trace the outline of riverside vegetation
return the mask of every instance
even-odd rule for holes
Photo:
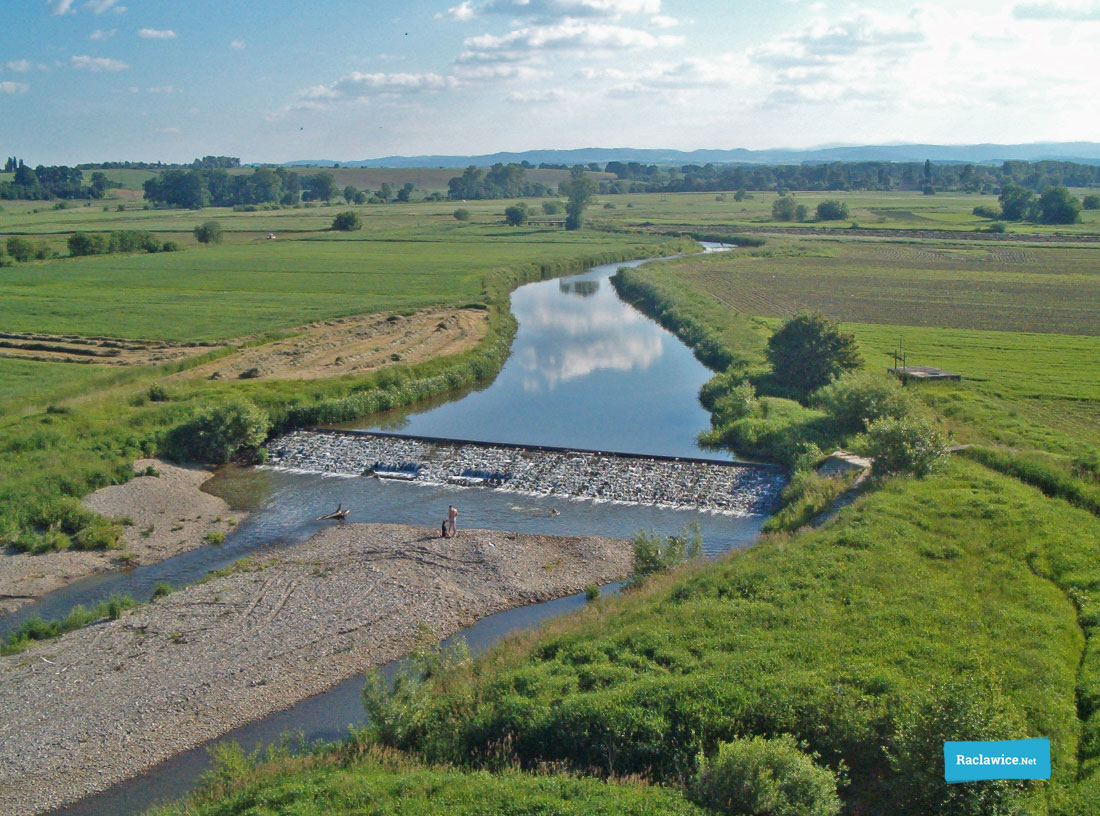
[[[1009,325],[980,332],[871,319],[838,328],[854,338],[871,373],[853,372],[808,394],[791,392],[766,361],[767,342],[789,311],[763,312],[723,288],[699,286],[692,276],[696,263],[710,271],[751,257],[767,275],[769,259],[802,258],[811,275],[818,246],[770,238],[765,246],[723,258],[673,261],[619,273],[619,290],[687,340],[718,374],[701,394],[714,416],[711,443],[747,446],[795,467],[787,514],[756,547],[710,564],[694,563],[647,577],[622,597],[594,599],[582,612],[508,641],[477,660],[428,650],[414,659],[398,692],[367,695],[373,722],[343,743],[288,756],[246,756],[226,748],[205,786],[190,800],[159,813],[357,812],[365,807],[438,809],[439,796],[449,796],[455,813],[487,803],[564,813],[579,800],[588,812],[698,812],[821,813],[981,814],[999,812],[1086,816],[1100,797],[1100,605],[1100,522],[1088,502],[1097,484],[1095,428],[1079,436],[1094,402],[1083,353],[1094,339],[1091,333],[1017,337]],[[1053,775],[1050,782],[943,784],[942,739],[1051,738]],[[790,532],[830,503],[837,491],[810,472],[821,452],[838,443],[902,449],[901,470],[931,471],[922,477],[880,473],[866,492],[828,525]],[[899,390],[873,371],[900,333],[912,359],[917,349],[945,367],[981,371],[978,379]],[[942,458],[941,424],[958,439],[979,444],[967,458]],[[243,393],[264,411],[280,403],[245,384],[214,384],[215,394]],[[328,392],[299,406],[330,401],[335,414],[370,406]],[[908,453],[930,440],[931,469]],[[695,198],[672,198],[679,219]],[[889,287],[889,261],[874,286]],[[632,776],[647,779],[649,787],[620,782]]]

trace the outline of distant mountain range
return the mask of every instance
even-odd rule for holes
[[[1006,145],[991,144],[957,145],[908,144],[896,145],[833,146],[821,148],[749,150],[745,149],[680,151],[668,149],[588,148],[565,150],[537,150],[461,156],[455,155],[390,156],[356,161],[310,160],[287,162],[285,166],[330,166],[337,163],[344,167],[402,168],[425,167],[463,168],[469,165],[488,166],[497,163],[523,162],[573,165],[578,164],[637,161],[646,164],[673,165],[720,163],[759,164],[794,164],[845,161],[921,162],[995,164],[1008,160],[1063,160],[1100,165],[1100,143],[1090,142],[1042,143]]]

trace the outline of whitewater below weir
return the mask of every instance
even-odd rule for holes
[[[475,487],[534,496],[554,496],[725,513],[740,516],[765,515],[771,510],[785,481],[781,471],[770,467],[722,461],[484,443],[449,441],[360,432],[301,431],[279,438],[268,446],[270,456],[267,467],[291,471],[346,476],[370,476],[424,484]]]

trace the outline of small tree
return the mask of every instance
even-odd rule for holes
[[[845,220],[849,217],[849,211],[846,203],[842,201],[834,199],[821,201],[816,208],[816,217],[818,221]]]
[[[772,205],[772,219],[779,221],[791,221],[795,220],[798,205],[793,197],[784,195],[776,199]]]
[[[219,222],[211,220],[195,227],[193,231],[196,240],[203,244],[220,243],[222,240],[223,232]]]
[[[698,756],[698,770],[689,787],[689,795],[692,800],[719,813],[731,816],[835,816],[840,812],[841,803],[837,793],[838,780],[834,772],[815,763],[815,756],[804,752],[791,735],[785,734],[773,739],[760,736],[719,744],[717,753],[711,758]]]
[[[528,219],[528,212],[523,203],[507,207],[504,214],[506,221],[510,226],[520,226],[526,223]]]
[[[542,204],[543,213],[547,215],[552,215],[561,214],[564,208],[560,202],[556,201],[544,201]]]
[[[1043,192],[1039,199],[1038,205],[1039,219],[1043,224],[1071,224],[1077,222],[1080,217],[1081,203],[1065,186],[1052,186]]]
[[[362,219],[359,214],[353,211],[344,211],[335,216],[332,223],[332,229],[340,231],[354,231],[361,230],[363,225]]]
[[[1083,201],[1083,208],[1086,210],[1095,210],[1100,209],[1100,195],[1092,194],[1084,196]]]
[[[343,190],[343,196],[346,203],[351,204],[354,200],[359,191],[353,185],[347,185]]]
[[[471,214],[469,210],[464,208],[458,208],[453,213],[453,217],[460,222],[466,222],[470,220]]]
[[[765,355],[773,367],[777,381],[804,396],[823,386],[839,374],[860,367],[861,361],[853,335],[841,333],[837,323],[820,314],[800,314],[791,318],[769,338]]]
[[[34,257],[35,251],[33,243],[28,239],[18,236],[10,236],[7,240],[6,244],[8,253],[15,260],[22,263],[30,260]]]
[[[747,195],[747,190],[742,187],[737,190],[734,195],[734,200],[738,202],[744,201]]]
[[[573,168],[570,180],[559,183],[559,194],[567,199],[565,207],[567,216],[565,226],[567,230],[579,230],[583,224],[583,213],[598,189],[595,182],[585,176],[583,168],[578,166]]]

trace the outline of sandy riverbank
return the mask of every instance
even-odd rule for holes
[[[594,538],[567,538],[471,530],[444,541],[436,531],[397,525],[350,524],[326,529],[298,547],[247,562],[246,568],[175,593],[123,616],[0,660],[0,815],[37,813],[103,789],[170,756],[321,691],[353,675],[406,653],[415,643],[422,622],[441,639],[488,614],[581,591],[585,585],[621,579],[629,572],[631,556],[628,541]]]
[[[160,476],[138,476],[125,483],[100,489],[82,500],[86,507],[111,519],[125,518],[132,522],[123,528],[122,549],[106,551],[65,551],[32,555],[10,552],[0,557],[0,615],[8,613],[72,582],[96,573],[153,563],[208,544],[207,535],[226,534],[248,514],[233,511],[223,499],[204,493],[200,486],[214,475],[208,470],[175,466],[156,459],[141,459],[134,464],[135,472],[142,473],[151,465]]]

